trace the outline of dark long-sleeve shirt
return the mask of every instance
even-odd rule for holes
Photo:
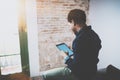
[[[76,38],[74,39],[72,47],[73,49],[73,58],[71,58],[67,59],[65,63],[67,64],[67,67],[71,69],[72,73],[78,77],[82,77],[80,76],[84,77],[86,76],[87,77],[89,75],[95,74],[97,70],[97,64],[99,61],[98,57],[99,51],[101,48],[101,41],[99,37],[91,28],[91,26],[85,26],[87,27],[83,27],[76,35]]]

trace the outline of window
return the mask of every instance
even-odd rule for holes
[[[24,22],[25,24],[25,19],[24,12],[26,11],[22,12],[19,11],[25,10],[25,7],[23,8],[23,6],[21,4],[21,1],[25,1],[26,0],[2,0],[0,3],[0,66],[1,74],[4,75],[8,74],[21,72],[25,70],[23,70],[24,66],[26,68],[25,69],[29,70],[29,67],[26,67],[27,66],[29,65],[28,60],[27,42],[27,37],[26,33],[28,32],[22,31],[21,33],[21,28],[20,26],[22,25],[22,30],[24,26],[25,30],[26,29],[26,25],[25,25],[21,24],[21,20],[23,24]],[[21,6],[22,10],[18,8]],[[20,4],[17,4],[19,3],[20,3]],[[19,6],[17,5],[20,5],[20,6]],[[26,34],[23,34],[24,33]],[[22,56],[24,57],[21,57]]]

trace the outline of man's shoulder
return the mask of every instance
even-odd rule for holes
[[[96,40],[101,42],[101,41],[98,34],[93,30],[91,29],[89,30],[83,30],[79,36],[78,37],[79,40],[89,41],[94,40],[92,41]]]

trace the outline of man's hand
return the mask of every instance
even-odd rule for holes
[[[60,54],[64,59],[64,63],[66,64],[66,61],[69,59],[68,52],[64,52],[62,50]]]
[[[61,50],[60,55],[64,57],[64,58],[68,56],[68,52],[64,52],[62,51]]]
[[[72,50],[72,48],[73,47],[69,46],[68,47]]]

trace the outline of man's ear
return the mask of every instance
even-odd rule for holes
[[[77,25],[74,21],[74,26],[76,26]]]

